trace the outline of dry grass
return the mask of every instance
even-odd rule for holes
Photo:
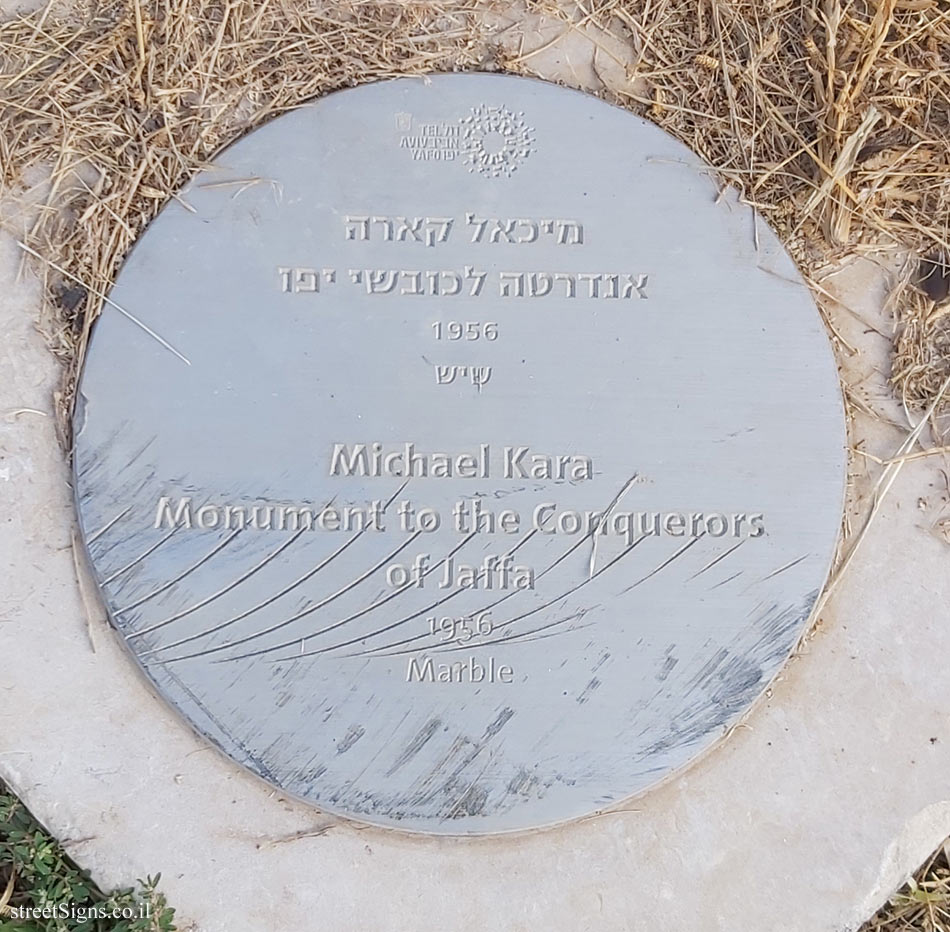
[[[947,843],[925,863],[915,877],[906,885],[867,923],[862,927],[861,932],[950,932],[950,843]]]

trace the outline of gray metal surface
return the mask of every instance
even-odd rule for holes
[[[84,538],[111,620],[159,689],[203,735],[264,779],[329,811],[418,832],[472,834],[537,827],[585,815],[636,794],[695,757],[735,722],[781,665],[804,627],[829,567],[840,518],[845,458],[843,418],[833,358],[810,295],[771,232],[732,196],[721,197],[701,162],[657,128],[588,96],[536,81],[488,75],[449,75],[382,83],[340,92],[274,121],[231,146],[148,229],[124,266],[90,344],[76,416],[76,495]]]

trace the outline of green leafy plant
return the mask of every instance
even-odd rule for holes
[[[14,795],[0,783],[0,932],[175,932],[174,913],[157,887],[161,875],[138,881],[138,887],[104,893],[90,879],[88,871],[79,868]]]

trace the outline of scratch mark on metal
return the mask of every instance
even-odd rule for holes
[[[359,618],[411,589],[415,588],[415,584],[408,583],[395,591],[345,618],[315,632],[302,636],[301,641],[327,633]],[[295,659],[325,653],[363,641],[372,634],[356,636],[346,641],[307,652],[302,651],[295,657],[281,659]],[[442,560],[452,559],[478,532],[474,531],[468,535],[451,551]],[[422,574],[422,580],[439,568],[441,561],[437,561]],[[289,641],[282,644],[273,646],[267,649],[266,653],[289,646],[294,642]],[[353,654],[347,656],[359,656],[359,654]]]
[[[727,557],[740,547],[745,541],[741,540],[732,547],[709,562],[693,575],[689,577],[690,581],[696,578],[714,566]]]
[[[241,533],[241,529],[237,529],[230,534],[207,554],[194,564],[168,582],[127,606],[116,611],[117,616],[125,613],[141,605],[175,585],[191,573],[195,571],[210,560]],[[133,633],[127,636],[132,639],[137,634]]]
[[[444,604],[453,598],[461,594],[466,590],[454,590],[454,591],[412,614],[361,636],[358,640],[362,641],[386,633],[411,621]],[[400,641],[382,645],[352,654],[342,656],[370,656],[394,646],[397,646],[431,636],[427,634],[422,634]],[[511,556],[524,544],[538,532],[534,529],[505,554]],[[343,643],[334,647],[348,646]]]
[[[102,586],[109,585],[119,577],[142,561],[170,539],[176,532],[179,528],[175,528],[140,555],[115,572],[103,581]]]
[[[708,591],[714,590],[724,585],[742,575],[742,571],[740,571],[725,579],[711,587],[710,587]]]
[[[160,646],[142,654],[142,656],[155,653],[208,636],[232,625],[265,607],[271,604],[314,576],[318,572],[329,564],[359,539],[362,532],[360,530],[305,574],[274,595],[224,622],[168,645]],[[138,636],[134,634],[129,637]]]
[[[358,782],[369,768],[372,766],[387,747],[386,743],[380,743],[377,749],[363,767],[363,768],[341,787],[340,795],[349,792]],[[396,736],[410,715],[410,711],[407,709],[400,720],[391,731],[391,740]]]
[[[227,593],[252,576],[278,556],[304,534],[307,528],[301,528],[297,533],[268,555],[261,561],[233,582],[204,599],[166,619],[136,632],[136,636],[144,635],[164,627],[194,612]],[[165,645],[155,650],[167,649],[185,642],[181,641],[174,644]],[[152,653],[155,651],[147,651],[146,653]]]
[[[485,764],[465,789],[454,805],[441,821],[446,821],[457,816],[465,803],[469,800],[479,782],[484,776],[494,759],[494,755],[490,753],[488,759]],[[487,801],[487,789],[480,794],[478,799],[472,799],[467,806],[463,815],[471,815],[479,813],[483,810]],[[475,756],[482,751],[480,747]]]
[[[171,644],[157,647],[147,653],[153,653],[172,648],[211,635],[240,621],[261,609],[266,607],[290,592],[298,586],[307,581],[334,560],[361,537],[365,530],[364,526],[332,553],[305,574],[274,595],[239,614],[211,628]],[[408,478],[396,491],[387,502],[383,509],[384,512],[399,495],[409,482]],[[146,656],[144,651],[141,656]]]
[[[595,571],[594,576],[585,578],[579,583],[538,607],[494,626],[494,630],[499,630],[510,626],[518,621],[537,613],[566,598],[608,570],[643,541],[647,538],[643,536],[626,548],[599,570]],[[475,614],[486,612],[512,596],[518,594],[517,590],[478,610]],[[566,554],[554,561],[548,569],[552,569],[571,552],[577,549],[586,540],[586,536],[573,546]],[[387,646],[400,646],[430,636],[423,634]],[[446,652],[447,648],[440,650],[437,645],[432,649],[436,652]],[[412,651],[403,651],[398,654],[404,654]]]
[[[690,540],[671,556],[652,571],[641,578],[621,591],[625,593],[635,588],[658,573],[677,559],[687,551],[702,538],[702,534]]]
[[[592,542],[591,553],[588,570],[589,579],[594,576],[597,551],[598,535],[602,533],[602,529],[613,510],[619,503],[629,489],[636,481],[638,477],[638,473],[634,473],[625,484],[613,499],[605,510],[592,536]]]
[[[103,527],[101,529],[90,536],[87,541],[87,547],[93,543],[115,525],[120,520],[131,511],[134,506],[131,505],[121,512],[112,519]]]
[[[809,557],[811,555],[806,553],[805,555],[783,566],[762,578],[759,582],[763,582],[776,576],[800,563]]]
[[[358,725],[351,725],[345,736],[337,745],[336,750],[338,755],[342,754],[349,750],[365,733],[365,728]]]
[[[486,728],[482,741],[487,740],[495,736],[514,715],[515,711],[510,707],[506,706],[500,710],[498,715]]]
[[[253,641],[281,629],[329,604],[364,581],[417,539],[424,532],[420,529],[405,541],[359,576],[332,594],[274,625],[234,641],[212,647],[186,655],[168,659],[164,662],[175,662],[216,653]],[[247,652],[233,657],[225,658],[216,662],[230,662],[266,653],[276,648],[265,648],[258,651]],[[291,643],[295,643],[299,638],[295,638]]]
[[[582,692],[577,696],[576,700],[577,704],[581,705],[585,703],[589,700],[591,694],[601,685],[601,681],[597,677],[593,677],[587,684]]]
[[[440,606],[465,590],[457,590],[431,604],[418,612],[399,621],[366,635],[366,638],[373,637],[391,630]],[[582,537],[566,551],[537,574],[536,581],[541,579],[582,546],[595,534],[596,528]],[[381,652],[387,652],[393,648],[431,638],[429,633],[423,633],[368,649],[358,655],[371,655]],[[486,612],[519,594],[521,590],[514,590],[479,609],[476,614]],[[638,476],[634,474],[623,486],[607,509],[613,509]],[[535,534],[537,530],[533,530],[507,554],[512,555]],[[603,571],[597,570],[585,580],[590,581]],[[621,557],[640,542],[639,540],[620,554]],[[605,568],[610,566],[619,558],[615,558]]]
[[[391,777],[417,755],[425,745],[435,734],[442,725],[442,720],[438,718],[431,718],[409,742],[387,771],[386,776]]]
[[[567,598],[615,565],[645,540],[647,536],[641,536],[601,568],[595,572],[593,576],[584,579],[556,597],[533,609],[506,621],[494,626],[494,630],[499,630],[506,627],[547,608],[563,599]],[[486,608],[479,611],[486,611]]]

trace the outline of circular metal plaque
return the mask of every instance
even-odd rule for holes
[[[533,80],[485,74],[390,81],[337,93],[275,120],[231,146],[163,211],[128,258],[90,344],[76,416],[76,494],[84,539],[111,620],[157,687],[200,732],[256,775],[329,811],[414,831],[468,835],[538,827],[589,814],[636,794],[695,757],[742,715],[787,657],[809,616],[829,567],[841,513],[845,455],[843,416],[833,358],[810,295],[773,234],[731,195],[722,195],[702,163],[660,129],[589,96]]]

